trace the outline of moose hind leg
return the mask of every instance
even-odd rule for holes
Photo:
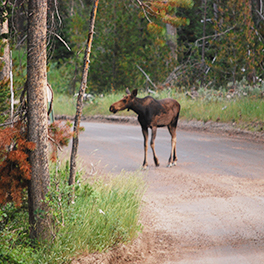
[[[170,125],[169,124],[168,129],[171,135],[171,151],[170,156],[168,162],[168,167],[176,166],[177,164],[176,146],[176,127]]]
[[[153,156],[156,167],[157,166],[161,165],[159,163],[159,161],[156,154],[155,147],[155,140],[157,131],[157,127],[152,127],[152,135],[150,144],[153,152]]]

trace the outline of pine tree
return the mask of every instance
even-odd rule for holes
[[[219,36],[211,41],[211,43],[215,48],[216,59],[214,63],[207,62],[214,71],[216,81],[219,80],[223,81],[223,75],[226,79],[226,82],[231,81],[235,87],[235,82],[245,78],[251,83],[255,82],[256,73],[259,73],[260,66],[263,62],[263,44],[260,40],[259,35],[254,26],[252,18],[251,1],[249,0],[231,0],[223,2],[218,11],[218,18],[215,24],[215,30]]]
[[[151,1],[144,1],[144,6],[149,13],[154,16],[162,20],[165,24],[170,24],[177,28],[178,27],[183,26],[189,23],[189,19],[188,19],[184,17],[180,17],[176,16],[177,10],[177,8],[185,8],[187,9],[192,7],[193,5],[193,1],[191,0],[171,0],[165,1],[153,0]]]
[[[27,64],[27,90],[28,112],[28,141],[36,143],[36,148],[30,152],[29,159],[31,166],[31,180],[29,184],[29,190],[28,195],[29,199],[29,217],[31,229],[31,237],[41,240],[49,238],[50,235],[49,228],[51,224],[51,220],[48,213],[49,209],[45,201],[45,196],[48,192],[49,180],[48,148],[47,147],[48,136],[47,103],[46,93],[47,85],[46,62],[47,62],[46,53],[47,12],[47,0],[29,0],[28,7],[28,31]]]

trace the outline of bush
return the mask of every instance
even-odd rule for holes
[[[68,263],[72,257],[82,252],[88,252],[103,251],[122,243],[128,242],[135,238],[142,228],[138,221],[141,205],[142,196],[145,188],[139,172],[133,174],[124,172],[117,176],[98,177],[91,183],[82,181],[79,173],[76,174],[77,181],[75,189],[75,202],[69,205],[69,198],[70,188],[68,184],[69,166],[67,162],[65,166],[59,167],[56,164],[51,166],[51,179],[50,190],[46,200],[50,206],[54,224],[52,228],[53,240],[41,245],[30,240],[28,232],[28,218],[27,207],[16,208],[12,205],[8,204],[0,209],[0,259],[7,260],[11,263]]]

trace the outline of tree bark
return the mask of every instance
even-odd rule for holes
[[[167,36],[167,43],[171,50],[172,57],[175,58],[176,61],[178,61],[177,50],[177,28],[175,26],[168,24],[166,24]]]
[[[72,143],[72,149],[70,163],[70,168],[69,185],[72,185],[72,189],[71,200],[73,203],[74,199],[74,188],[76,173],[76,160],[78,148],[79,140],[79,131],[80,121],[82,113],[83,103],[83,97],[85,92],[90,61],[89,60],[90,56],[93,37],[95,20],[98,6],[99,0],[94,0],[94,3],[90,18],[90,29],[88,35],[87,43],[84,58],[84,63],[83,68],[82,79],[78,97],[77,102],[75,119],[74,126],[74,135]]]
[[[3,81],[3,79],[6,83],[9,79],[10,65],[10,53],[9,42],[7,38],[3,38],[2,40],[2,44],[4,48],[3,50],[3,54],[2,59],[1,59],[4,64],[2,69],[0,72],[0,81]],[[8,19],[6,18],[2,25],[0,22],[0,35],[5,34],[6,36],[9,32],[8,25]],[[5,5],[6,1],[5,2],[4,0],[3,5]],[[3,15],[7,16],[7,12]]]
[[[205,45],[206,41],[205,43],[206,29],[206,22],[207,6],[207,1],[205,0],[203,1],[204,5],[204,9],[203,24],[203,37],[202,52],[202,63],[204,67],[205,59]]]
[[[48,214],[48,207],[45,203],[45,196],[48,192],[49,180],[48,152],[47,143],[48,128],[47,115],[47,106],[46,89],[47,85],[46,62],[46,42],[47,20],[47,0],[29,0],[28,5],[28,36],[27,59],[27,88],[28,110],[28,140],[36,144],[35,150],[30,152],[29,158],[32,172],[29,187],[29,213],[30,231],[31,237],[40,240],[48,239],[50,235],[49,228],[50,221]]]

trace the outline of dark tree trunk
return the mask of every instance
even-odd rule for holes
[[[70,168],[69,185],[72,185],[72,191],[71,200],[74,201],[74,188],[76,173],[76,160],[78,148],[79,140],[79,131],[80,121],[82,113],[83,101],[83,97],[85,92],[89,67],[89,60],[90,56],[93,37],[95,20],[98,6],[99,0],[94,0],[94,3],[93,8],[91,12],[90,23],[90,27],[84,58],[84,63],[83,68],[82,79],[78,97],[77,102],[76,113],[74,125],[74,135],[72,143],[72,148],[70,164]]]
[[[36,144],[35,150],[31,152],[29,157],[32,171],[31,176],[31,181],[29,187],[29,219],[31,230],[31,237],[39,240],[48,239],[50,235],[49,226],[48,208],[44,202],[45,196],[48,190],[49,182],[48,152],[47,145],[47,104],[46,93],[47,85],[46,62],[46,47],[47,15],[47,0],[29,0],[28,5],[28,30],[27,79],[28,118],[28,140]]]

